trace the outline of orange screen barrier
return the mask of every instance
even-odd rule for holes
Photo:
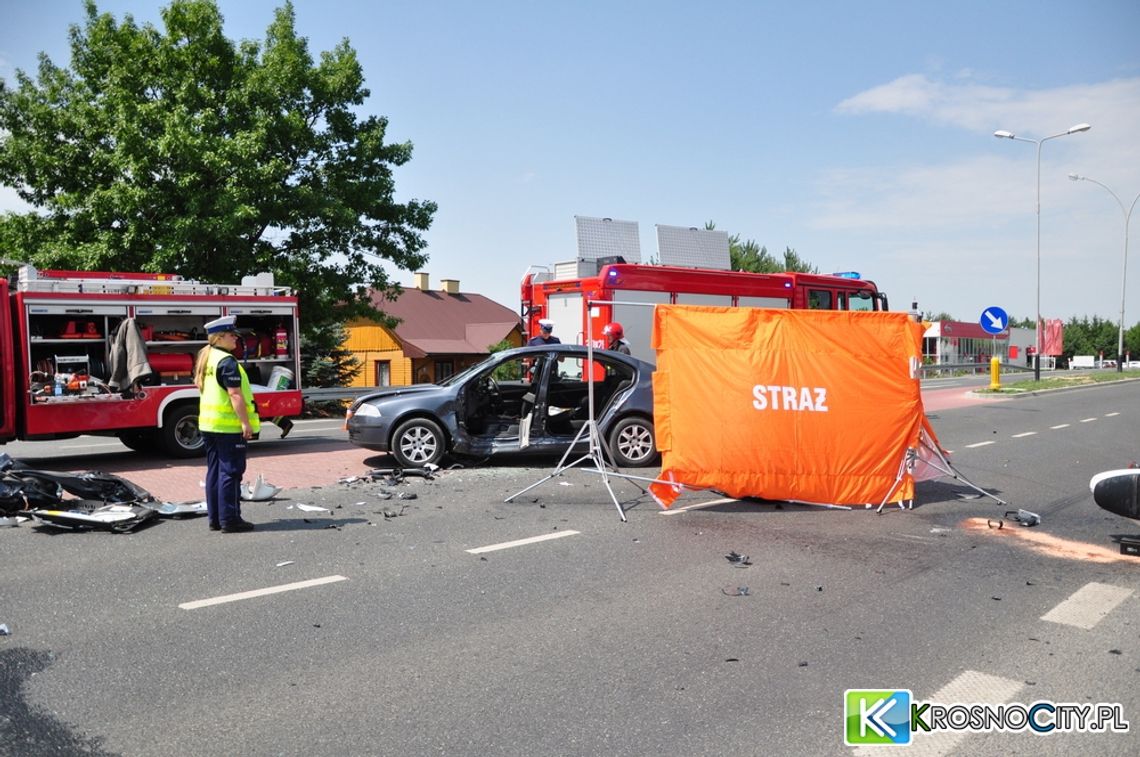
[[[836,504],[880,504],[889,494],[892,502],[913,498],[913,478],[909,473],[898,479],[908,448],[918,448],[924,419],[917,368],[920,363],[923,328],[905,313],[793,310],[657,305],[653,337],[658,363],[653,378],[657,443],[662,455],[662,479],[721,491],[730,496]],[[661,505],[668,508],[679,493],[679,488],[659,483],[649,487]]]

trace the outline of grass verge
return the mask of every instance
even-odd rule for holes
[[[1034,391],[1065,388],[1130,379],[1140,379],[1140,370],[1126,370],[1120,373],[1113,370],[1091,372],[1081,371],[1075,372],[1071,375],[1066,374],[1048,377],[1038,381],[1021,381],[1008,385],[1004,385],[994,391],[988,387],[976,389],[975,394],[1012,395],[1029,393]]]

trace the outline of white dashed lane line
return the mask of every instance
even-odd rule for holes
[[[189,610],[258,597],[342,581],[349,580],[345,577],[338,574],[321,578],[270,587],[206,599],[187,602],[177,606],[181,609]]]
[[[975,703],[1000,704],[1010,703],[1024,686],[1023,682],[971,670],[966,670],[945,686],[922,701],[945,703]],[[956,748],[969,734],[963,731],[937,731],[932,733],[924,733],[897,754],[909,757],[929,757],[957,753]],[[851,752],[859,757],[882,757],[892,751],[879,746],[858,746]],[[970,750],[960,750],[965,754]]]
[[[1133,593],[1131,589],[1095,582],[1091,582],[1082,587],[1041,617],[1045,621],[1068,625],[1088,630],[1096,626],[1099,622]]]
[[[987,446],[997,443],[993,441],[985,441],[972,444],[965,445],[965,448],[970,449]],[[1037,431],[1028,431],[1014,434],[1009,438],[1019,439],[1036,435]],[[1050,430],[1058,430],[1071,427],[1071,423],[1064,423],[1050,426]],[[1090,423],[1099,419],[1095,417],[1080,419],[1079,423]],[[1114,417],[1121,414],[1118,412],[1106,413],[1103,417],[1108,418]]]
[[[523,539],[480,547],[466,550],[469,554],[481,554],[521,546],[532,544],[579,534],[580,532],[573,530],[566,530]]]

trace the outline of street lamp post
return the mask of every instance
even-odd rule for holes
[[[1109,187],[1094,179],[1074,173],[1070,173],[1069,178],[1074,181],[1088,181],[1100,186],[1110,193],[1117,202],[1124,217],[1124,245],[1122,269],[1121,297],[1118,342],[1117,372],[1123,371],[1124,353],[1124,323],[1127,265],[1130,216],[1140,198],[1140,193],[1134,199],[1130,207],[1126,210],[1120,197]]]
[[[1040,186],[1041,164],[1041,147],[1045,141],[1080,132],[1088,131],[1091,127],[1087,122],[1070,127],[1067,131],[1036,140],[1020,137],[1011,132],[1002,130],[993,132],[995,137],[1036,144],[1037,150],[1036,207],[1037,225],[1036,298],[1036,348],[1034,364],[1034,373],[1035,381],[1040,381],[1040,362],[1042,347],[1040,297],[1041,291],[1040,216]]]

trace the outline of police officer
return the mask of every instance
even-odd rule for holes
[[[226,316],[206,323],[208,345],[199,352],[195,367],[195,382],[200,391],[199,424],[206,450],[207,470],[205,485],[209,528],[227,533],[252,531],[255,525],[242,519],[240,509],[240,486],[246,467],[247,442],[259,431],[260,425],[247,375],[232,353],[239,343],[234,316]]]
[[[603,334],[609,337],[608,345],[606,349],[627,355],[631,355],[629,343],[624,337],[624,330],[621,324],[617,322],[611,322],[606,325],[603,330]]]
[[[552,331],[554,327],[553,321],[546,319],[539,319],[540,334],[533,337],[528,341],[528,346],[542,346],[552,344],[560,344],[561,342],[559,338],[552,335]]]

